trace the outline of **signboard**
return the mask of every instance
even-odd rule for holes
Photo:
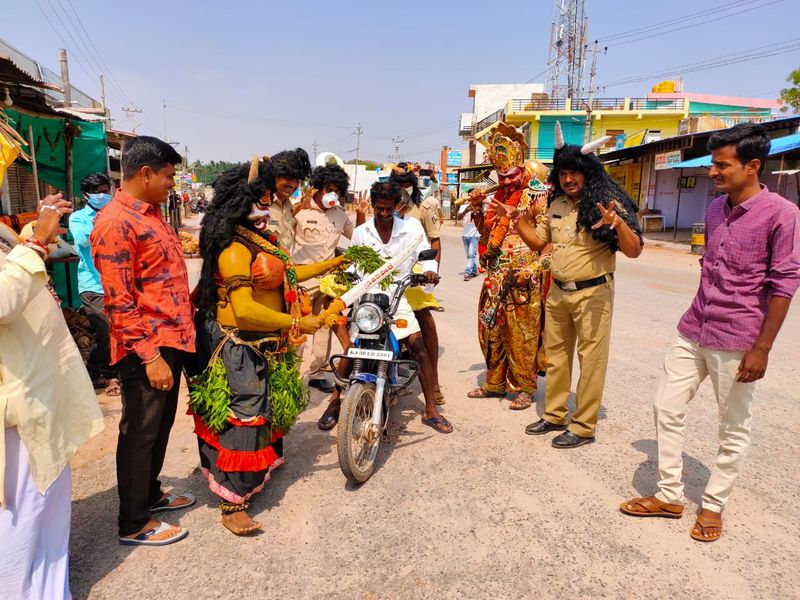
[[[447,152],[447,166],[461,167],[462,163],[462,151],[453,151],[451,150]]]
[[[450,184],[457,184],[458,182],[458,177],[457,173],[447,173],[447,183]]]
[[[619,134],[621,135],[617,135],[616,139],[615,148],[617,149],[621,149],[625,147],[625,143],[627,138],[626,134]]]
[[[682,160],[682,150],[675,150],[677,151],[672,151],[655,155],[654,170],[664,170],[670,168],[674,165],[680,163]]]

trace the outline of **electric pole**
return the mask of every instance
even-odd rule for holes
[[[359,121],[357,125],[355,133],[357,137],[356,151],[355,168],[354,176],[353,181],[353,189],[354,195],[358,192],[356,184],[359,164],[358,165],[360,150],[360,137],[365,133],[361,126]]]
[[[312,144],[313,149],[314,153],[314,162],[316,165],[316,160],[318,153],[318,147],[319,145],[317,141],[315,140]]]
[[[65,108],[71,108],[71,88],[69,76],[67,53],[66,49],[59,49],[59,56],[62,84],[64,89],[63,98],[63,104]]]
[[[595,86],[597,59],[598,54],[607,52],[607,47],[603,47],[602,51],[598,49],[598,41],[595,40],[593,49],[588,51],[592,53],[592,61],[591,65],[589,86],[588,93],[588,102],[586,105],[586,117],[584,135],[584,143],[588,143],[591,139],[592,129],[591,116],[592,118],[593,103],[595,91]]]
[[[169,142],[169,139],[167,133],[167,122],[166,113],[167,105],[165,99],[162,99],[163,126],[164,134],[164,141]]]
[[[126,112],[131,121],[131,133],[135,134],[137,125],[136,122],[136,114],[142,112],[142,109],[139,109],[132,105],[122,108],[123,112]]]
[[[185,154],[184,155],[184,172],[188,172],[189,160],[189,153],[188,146],[184,145]]]
[[[392,139],[392,140],[395,144],[395,160],[396,162],[400,162],[400,146],[404,141],[405,140],[398,136],[398,137]]]

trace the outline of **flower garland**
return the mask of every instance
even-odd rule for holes
[[[502,244],[510,228],[511,218],[506,216],[497,218],[497,213],[490,213],[487,217],[491,228],[485,253],[488,258],[495,257],[500,254]],[[515,208],[520,204],[524,190],[524,188],[520,188],[512,193],[509,199],[504,203]],[[505,190],[501,190],[494,197],[502,203],[505,199]]]

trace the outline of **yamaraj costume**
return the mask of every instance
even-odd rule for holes
[[[222,499],[220,506],[223,513],[245,510],[252,495],[262,490],[272,471],[283,464],[283,437],[307,404],[308,392],[303,388],[294,347],[300,341],[298,320],[301,315],[295,269],[286,250],[279,245],[277,235],[267,230],[270,216],[267,187],[261,180],[272,178],[272,166],[266,156],[264,161],[254,161],[249,173],[241,167],[224,174],[215,184],[215,199],[206,216],[200,236],[201,251],[206,262],[201,279],[200,294],[207,285],[216,296],[201,302],[197,327],[199,365],[208,365],[202,374],[190,380],[190,413],[194,418],[202,469],[211,490]],[[255,291],[282,289],[286,313],[293,317],[291,329],[276,329],[272,331],[244,331],[218,323],[218,312],[229,305],[231,292],[242,287],[250,287]],[[217,266],[220,253],[235,242],[250,251],[250,276],[237,275],[222,279]],[[246,175],[249,181],[244,187],[241,181]]]
[[[479,301],[478,334],[487,369],[486,381],[483,388],[486,393],[498,395],[521,390],[532,395],[536,389],[538,373],[546,369],[541,340],[543,320],[543,302],[546,292],[539,253],[530,249],[518,235],[515,221],[473,204],[472,209],[480,236],[479,244],[482,266],[487,270]],[[488,157],[498,174],[508,174],[517,169],[523,170],[510,186],[500,186],[494,197],[497,201],[516,207],[522,212],[529,209],[535,211],[537,221],[546,209],[546,188],[543,183],[547,170],[535,161],[526,162],[528,146],[522,134],[512,126],[500,121],[484,143]]]

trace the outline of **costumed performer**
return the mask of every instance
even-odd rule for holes
[[[296,267],[269,227],[271,194],[275,187],[275,173],[268,157],[225,172],[214,184],[215,196],[204,218],[199,240],[203,262],[198,297],[198,353],[208,358],[207,369],[190,383],[190,411],[194,417],[202,468],[212,491],[221,498],[222,524],[238,536],[253,533],[262,527],[246,513],[250,498],[265,486],[272,470],[283,464],[283,437],[306,405],[309,392],[303,387],[295,347],[320,328],[323,319],[312,314],[302,314],[296,283],[322,274],[346,261],[341,258]]]

